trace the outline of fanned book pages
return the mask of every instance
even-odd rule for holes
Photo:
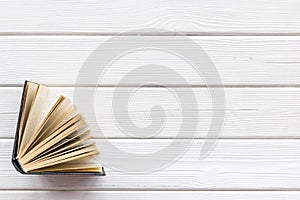
[[[81,175],[105,175],[104,170],[97,161],[94,156],[99,153],[95,143],[90,140],[92,136],[81,114],[75,112],[75,108],[67,97],[60,95],[54,99],[50,99],[49,90],[46,86],[27,81],[25,81],[16,134],[14,145],[12,162],[16,169],[23,174],[43,174],[64,175],[68,174]]]

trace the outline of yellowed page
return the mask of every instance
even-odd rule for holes
[[[34,133],[38,128],[40,123],[41,117],[41,116],[45,102],[47,98],[48,90],[46,86],[40,85],[39,85],[35,100],[34,101],[32,106],[29,112],[28,119],[26,123],[22,139],[22,141],[20,144],[20,151],[19,153],[21,157],[26,149],[25,148],[25,147]]]
[[[33,170],[31,171],[38,172],[102,172],[102,168],[97,164],[89,163],[72,163],[69,162],[65,163],[59,164],[52,166],[50,166],[48,167],[35,170]]]
[[[77,151],[71,152],[67,154],[62,155],[62,156],[51,159],[44,162],[38,163],[34,163],[22,164],[24,171],[30,171],[36,169],[42,168],[54,165],[71,161],[94,155],[99,153],[95,147],[94,145],[94,148],[87,148],[81,149]]]
[[[52,120],[52,123],[48,124],[45,128],[38,136],[34,142],[33,140],[33,147],[37,145],[43,141],[47,138],[57,130],[65,123],[70,119],[71,119],[75,109],[73,105],[71,105],[63,111],[61,113],[57,112],[51,117],[55,118]]]
[[[90,143],[91,144],[85,145],[85,147],[82,146],[74,148],[73,150],[69,150],[65,152],[61,153],[58,156],[51,158],[48,159],[35,161],[23,164],[22,162],[22,164],[26,166],[30,166],[37,165],[47,164],[58,161],[59,160],[74,156],[84,153],[89,152],[93,150],[96,150],[96,146]],[[51,165],[53,165],[52,163]]]
[[[21,117],[19,127],[18,146],[17,150],[18,154],[20,149],[20,144],[22,140],[23,136],[23,132],[27,121],[29,112],[36,95],[38,87],[38,84],[27,82],[26,86],[25,87],[25,91],[23,104]]]
[[[40,143],[36,146],[34,147],[22,157],[18,160],[23,161],[21,162],[26,163],[30,160],[38,155],[58,142],[64,138],[68,136],[76,131],[80,128],[82,128],[87,125],[86,124],[79,114],[74,118],[73,118],[56,131]]]
[[[48,153],[55,150],[55,152],[59,151],[67,145],[68,146],[67,144],[74,141],[78,141],[79,140],[83,142],[88,140],[92,138],[92,135],[90,134],[90,130],[88,130],[78,134],[76,133],[73,134],[73,136],[67,139],[61,141],[40,154],[39,156],[38,154],[38,159],[45,157],[47,157],[51,154]],[[32,160],[36,160],[35,158]]]
[[[96,147],[94,143],[91,142],[89,143],[82,144],[80,143],[75,146],[72,147],[74,148],[68,148],[64,150],[66,151],[61,151],[59,152],[55,155],[50,156],[48,157],[42,158],[42,159],[31,162],[29,163],[33,163],[33,162],[37,163],[46,161],[52,159],[60,157],[69,153],[73,152],[86,148],[92,148]]]
[[[60,96],[52,107],[48,114],[46,116],[42,123],[38,129],[31,138],[25,147],[28,150],[23,153],[25,153],[33,147],[48,133],[55,130],[53,129],[59,124],[73,113],[73,107],[68,107],[70,108],[66,109],[70,104],[69,100],[62,96]]]

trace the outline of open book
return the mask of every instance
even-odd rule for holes
[[[75,112],[75,108],[71,103],[69,99],[61,95],[52,101],[48,94],[49,90],[46,86],[27,81],[24,86],[18,122],[13,152],[13,156],[12,161],[16,169],[23,174],[70,174],[101,175],[105,175],[104,170],[93,156],[99,153],[95,144],[89,140],[93,137],[87,128],[87,125],[81,114]]]

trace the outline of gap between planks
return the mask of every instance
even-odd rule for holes
[[[0,32],[0,36],[54,36],[116,36],[120,35],[125,36],[300,36],[300,32],[292,33],[293,32],[287,33],[274,33],[270,32],[262,33],[253,33],[249,32],[249,33],[246,32],[242,33],[234,32],[166,32],[162,33],[156,32],[116,32],[117,33],[111,32],[102,32],[104,33],[98,32]]]
[[[100,84],[92,85],[88,84],[84,85],[68,84],[45,84],[49,87],[56,87],[67,88],[72,87],[72,88],[76,87],[97,88],[117,88],[115,87],[126,88],[136,87],[143,88],[300,88],[300,84],[267,84],[247,85],[228,84],[220,85],[197,85],[193,84],[189,85],[178,85],[180,84],[164,85],[159,84],[157,85],[153,84],[149,85],[145,85],[141,86],[137,84],[130,84],[132,85],[124,84],[120,85],[114,84]],[[0,84],[0,88],[3,87],[3,88],[12,87],[22,87],[24,86],[23,82],[22,84]]]
[[[70,189],[36,189],[32,188],[22,189],[16,189],[12,188],[10,189],[0,189],[0,194],[5,191],[10,192],[8,191],[20,192],[24,191],[25,192],[33,191],[38,192],[36,191],[43,192],[48,192],[46,191],[52,192],[67,191],[82,192],[86,191],[91,192],[125,192],[123,193],[132,192],[155,192],[159,193],[166,192],[179,192],[177,193],[186,192],[215,192],[300,192],[300,189],[293,188],[289,189],[192,189],[170,189],[166,188],[162,189],[134,189],[136,188],[130,189],[126,188],[122,188],[114,189],[116,188],[100,190],[98,189],[86,189],[82,190],[78,189],[74,190]]]
[[[121,199],[125,200],[140,199],[144,200],[161,199],[171,198],[175,200],[182,199],[206,199],[221,200],[248,199],[246,200],[255,199],[276,200],[284,198],[287,199],[295,199],[299,197],[300,193],[297,191],[236,191],[192,191],[194,192],[188,191],[105,191],[76,191],[77,192],[69,191],[46,191],[42,190],[36,191],[37,190],[29,191],[18,190],[6,191],[0,190],[1,194],[1,199],[41,199],[41,198],[49,200],[50,199],[89,199],[108,199],[112,200]]]

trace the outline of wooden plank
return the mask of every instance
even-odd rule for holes
[[[293,191],[277,192],[279,191],[253,191],[249,192],[245,191],[199,191],[143,191],[0,191],[0,200],[9,200],[13,199],[17,200],[21,200],[42,199],[47,200],[58,199],[56,200],[65,199],[70,199],[79,200],[83,199],[96,200],[100,199],[105,200],[120,200],[118,199],[127,200],[135,199],[138,200],[150,200],[154,199],[161,200],[168,198],[171,198],[175,200],[187,199],[192,200],[204,199],[207,200],[254,200],[260,199],[269,200],[294,199],[299,198],[299,192]]]
[[[268,138],[272,137],[287,138],[299,138],[300,126],[299,127],[300,113],[300,88],[226,88],[225,91],[226,96],[225,121],[221,138]],[[172,93],[163,88],[143,88],[134,94],[129,103],[129,119],[122,113],[115,111],[123,123],[128,123],[131,121],[138,126],[143,127],[149,126],[152,120],[150,116],[150,111],[153,106],[160,105],[165,109],[166,117],[166,123],[159,134],[154,136],[156,138],[173,138],[177,136],[181,123],[182,116],[180,103]],[[85,110],[80,110],[87,119],[88,123],[93,127],[98,124],[106,137],[113,138],[127,138],[128,136],[120,130],[118,123],[116,123],[112,106],[112,101],[114,92],[114,88],[97,88],[95,94],[95,104],[94,108],[96,117],[96,121],[90,117],[91,113]],[[5,138],[14,138],[17,117],[22,89],[18,87],[2,87],[0,90],[0,137]],[[198,108],[191,108],[191,111],[198,111],[199,121],[197,131],[197,138],[212,137],[207,135],[211,120],[213,110],[209,91],[205,88],[194,88],[193,90],[198,104]],[[69,87],[58,88],[56,87],[51,87],[51,95],[59,94],[63,94],[73,99],[73,88]],[[177,88],[183,96],[189,93],[185,88]],[[127,94],[129,88],[122,88],[122,96]],[[94,132],[95,137],[100,137],[99,132]],[[154,127],[153,132],[160,127]],[[92,88],[85,88],[86,91]],[[192,130],[185,130],[188,133]],[[81,102],[85,102],[84,97]]]
[[[268,85],[283,86],[299,86],[300,74],[299,59],[300,49],[300,38],[295,36],[285,37],[275,36],[271,37],[263,36],[258,37],[242,36],[221,37],[213,36],[202,37],[189,37],[207,52],[217,69],[223,82],[227,86],[263,86]],[[84,37],[76,36],[71,37],[69,36],[39,36],[23,37],[19,36],[9,37],[2,36],[0,39],[0,85],[6,84],[21,85],[25,79],[41,82],[54,85],[74,85],[80,69],[90,53],[98,46],[102,44],[112,37],[104,37],[88,36]],[[196,72],[194,68],[180,58],[168,53],[161,51],[139,51],[125,56],[113,63],[99,83],[103,85],[116,85],[124,75],[137,67],[149,64],[159,64],[170,68],[178,72],[190,85],[206,85],[205,80]],[[192,53],[198,50],[194,48],[183,44],[178,44],[178,37],[164,37],[164,40],[169,40],[170,46],[180,49],[187,49]],[[155,77],[159,76],[161,72],[158,70],[145,76]],[[133,75],[132,84],[137,84],[141,82],[136,80]],[[132,36],[128,38],[134,43],[136,39]],[[140,74],[133,73],[139,78]],[[174,85],[179,83],[174,80]]]
[[[203,160],[199,160],[199,153],[203,140],[194,140],[191,146],[180,159],[176,161],[170,166],[161,170],[152,173],[138,174],[130,174],[113,170],[106,166],[107,177],[87,177],[27,176],[21,175],[15,171],[10,161],[10,155],[13,141],[10,139],[0,139],[0,174],[1,178],[0,189],[29,190],[137,190],[300,190],[300,172],[299,174],[300,160],[299,156],[300,150],[300,140],[290,139],[265,139],[259,140],[239,139],[241,140],[233,139],[219,140],[214,150]],[[173,141],[168,139],[137,140],[131,139],[116,139],[110,140],[115,146],[124,151],[136,154],[145,154],[145,156],[139,160],[142,163],[146,161],[160,162],[160,157],[149,156],[148,154],[162,149]],[[124,158],[115,152],[105,148],[100,148],[105,145],[104,141],[98,139],[97,143],[102,153],[102,158],[108,157],[112,159],[115,168],[124,164]],[[162,155],[166,158],[172,156],[173,152],[166,152]],[[178,140],[178,142],[186,142],[186,140]]]
[[[165,0],[157,0],[144,3],[134,0],[130,0],[116,4],[108,0],[99,2],[90,0],[88,1],[50,1],[45,0],[41,1],[24,2],[6,1],[0,1],[0,21],[2,33],[69,33],[115,33],[133,30],[134,29],[157,28],[169,29],[177,32],[181,31],[192,34],[198,34],[213,33],[217,34],[270,33],[293,33],[298,34],[300,30],[300,15],[298,11],[299,1],[293,0],[274,1],[270,0],[261,1],[259,0],[247,1],[231,0],[224,3],[217,0],[205,1],[192,0],[187,3],[183,1],[172,2]]]

